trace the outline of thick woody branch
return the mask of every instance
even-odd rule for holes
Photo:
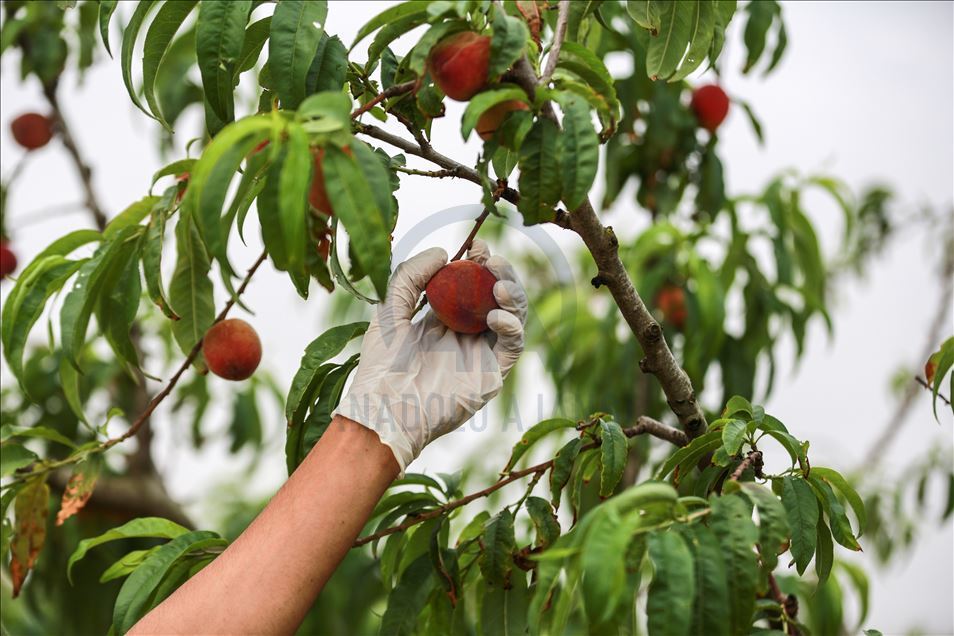
[[[476,500],[487,496],[513,482],[531,475],[537,477],[552,467],[554,461],[552,459],[527,468],[507,473],[498,481],[488,487],[456,500],[451,501],[416,516],[412,517],[397,525],[389,527],[356,540],[352,547],[359,547],[389,535],[406,530],[411,527],[427,520],[439,517]],[[678,446],[684,445],[689,441],[683,433],[648,417],[642,416],[633,427],[624,429],[624,434],[628,437],[644,434],[648,434],[670,442]],[[581,452],[600,446],[599,441],[582,446]]]
[[[603,227],[589,199],[568,215],[570,228],[581,237],[597,265],[599,282],[608,288],[628,325],[643,349],[645,356],[639,363],[641,371],[655,375],[661,386],[671,409],[676,414],[683,429],[691,440],[705,431],[706,421],[688,377],[675,359],[663,335],[662,327],[656,322],[638,294],[618,254],[618,241],[611,227]],[[536,83],[532,68],[524,55],[514,66],[514,78],[530,96],[535,91]],[[542,111],[543,115],[559,123],[549,101]]]

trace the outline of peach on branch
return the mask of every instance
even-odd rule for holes
[[[691,103],[691,107],[700,125],[711,133],[715,131],[726,118],[729,108],[729,98],[720,86],[711,84],[702,86],[693,91]]]
[[[54,132],[52,119],[38,113],[26,113],[15,118],[11,123],[11,132],[16,142],[27,150],[34,150],[44,146],[52,139]]]
[[[518,100],[508,100],[495,105],[483,112],[478,119],[475,130],[484,141],[492,139],[494,135],[503,122],[510,113],[516,111],[525,111],[529,110],[529,106],[523,102]]]
[[[469,334],[481,333],[487,329],[487,316],[490,311],[499,307],[492,291],[497,280],[489,270],[474,261],[462,260],[449,263],[437,272],[428,282],[425,289],[429,305],[437,317],[442,323],[455,332]]]
[[[466,31],[451,35],[443,39],[431,49],[427,59],[427,68],[436,85],[450,98],[460,101],[467,101],[480,91],[487,83],[490,58],[491,38],[471,31]]]
[[[244,380],[252,375],[261,361],[262,349],[260,340],[255,330],[246,322],[240,319],[227,319],[214,324],[206,333],[203,340],[203,353],[207,364],[212,373],[227,380]]]

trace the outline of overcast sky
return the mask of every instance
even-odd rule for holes
[[[952,204],[954,121],[954,48],[951,3],[785,3],[789,48],[778,70],[767,78],[740,76],[742,49],[738,16],[726,49],[726,90],[752,104],[763,121],[768,143],[759,147],[741,111],[734,109],[719,133],[730,193],[758,191],[778,171],[793,167],[805,174],[821,170],[841,177],[855,190],[874,182],[889,183],[909,210],[925,203],[947,211]],[[927,227],[897,239],[861,280],[839,285],[834,304],[835,337],[830,341],[818,323],[810,331],[808,352],[797,369],[792,369],[792,343],[783,342],[782,371],[767,409],[786,423],[798,437],[811,439],[814,462],[847,471],[857,467],[875,434],[882,432],[895,401],[887,389],[892,375],[904,364],[914,368],[936,305],[938,247]],[[104,61],[89,72],[82,86],[71,75],[64,83],[61,97],[79,143],[95,167],[95,186],[111,215],[145,194],[153,171],[162,164],[155,150],[153,123],[131,105],[122,84],[118,61]],[[935,513],[923,529],[916,551],[885,571],[872,569],[872,611],[866,625],[890,634],[916,627],[927,633],[954,633],[951,603],[954,593],[954,531],[950,522],[938,529]],[[277,411],[269,412],[271,447],[251,479],[241,471],[246,461],[229,461],[222,443],[197,456],[186,450],[187,428],[162,409],[154,419],[159,463],[174,495],[190,503],[196,518],[209,518],[202,496],[211,488],[270,495],[284,478],[283,423]],[[89,223],[82,209],[42,220],[35,212],[82,201],[78,180],[59,143],[34,155],[9,199],[7,226],[23,264],[58,234]],[[264,364],[286,388],[306,344],[326,325],[327,295],[313,288],[313,300],[301,302],[285,278],[266,266],[245,294],[266,351]],[[470,224],[454,223],[413,245],[421,221],[433,226],[436,211],[479,201],[477,188],[466,182],[403,179],[399,194],[401,214],[395,235],[401,247],[413,252],[436,243],[454,252]],[[919,396],[901,437],[875,471],[891,484],[899,470],[934,446],[952,449],[950,412],[935,424],[927,394]],[[452,470],[476,451],[502,459],[519,434],[490,417],[485,431],[457,435],[433,444],[411,468],[415,470]],[[5,55],[0,80],[1,163],[5,175],[22,154],[9,137],[7,122],[22,111],[44,108],[36,83],[21,85],[13,58]],[[434,124],[434,145],[450,156],[470,162],[479,150],[476,142],[462,143],[458,130],[461,105],[450,103],[447,118]],[[327,29],[349,43],[361,24],[386,3],[353,3],[347,8],[332,1]],[[841,225],[836,208],[822,203],[809,209],[827,248],[835,247]],[[520,403],[528,411],[548,408],[553,392],[535,387],[522,393]],[[261,248],[253,231],[249,246],[233,249],[235,267],[251,263]],[[544,230],[569,256],[578,244],[561,230]],[[639,215],[625,202],[613,211],[614,226]],[[520,363],[533,370],[540,363],[531,350]],[[940,483],[934,485],[933,499],[942,499]],[[215,391],[227,394],[222,382],[213,382]],[[952,332],[951,315],[945,317],[947,336]],[[180,133],[180,147],[193,133]]]

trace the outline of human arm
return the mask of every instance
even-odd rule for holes
[[[338,415],[316,445],[254,522],[216,559],[136,624],[129,634],[293,634],[360,531],[381,496],[400,470],[391,450],[381,442],[376,432]]]

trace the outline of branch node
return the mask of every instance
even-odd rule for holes
[[[643,335],[647,344],[653,344],[659,341],[663,335],[663,329],[656,321],[652,321],[646,328]]]

